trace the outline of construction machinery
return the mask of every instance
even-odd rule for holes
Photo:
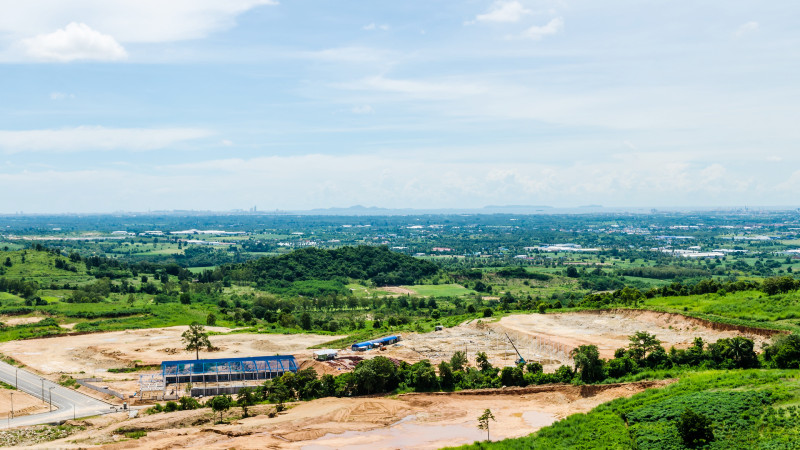
[[[514,362],[518,365],[523,364],[523,366],[526,362],[518,350],[513,341],[507,333],[505,333],[506,336],[512,346],[516,352],[518,356],[518,359]]]

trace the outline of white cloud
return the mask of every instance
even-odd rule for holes
[[[792,204],[800,183],[800,172],[773,177],[760,183],[755,181],[751,168],[699,162],[692,151],[678,154],[668,151],[657,153],[631,152],[621,153],[598,162],[542,162],[541,154],[559,150],[543,145],[528,148],[531,157],[513,160],[495,157],[477,160],[462,157],[462,149],[413,149],[409,152],[331,155],[314,154],[207,160],[154,167],[135,166],[109,169],[83,168],[79,170],[37,169],[20,170],[16,173],[0,172],[0,192],[16,192],[2,202],[3,211],[62,212],[61,207],[76,211],[97,211],[163,209],[186,209],[221,210],[255,204],[264,210],[277,208],[290,210],[362,204],[390,207],[441,208],[456,207],[479,207],[489,204],[547,204],[558,206],[596,203],[608,206],[704,206],[737,203],[764,204],[766,197],[771,204]],[[466,150],[494,156],[497,145],[471,147]]]
[[[477,15],[473,21],[464,22],[468,25],[478,22],[517,22],[524,16],[531,13],[531,11],[527,9],[518,1],[495,1],[492,5],[487,13]]]
[[[88,151],[110,151],[114,150],[147,151],[162,149],[187,141],[207,137],[214,134],[208,130],[189,128],[116,128],[94,127],[77,127],[75,128],[10,131],[0,131],[0,153],[9,154],[28,152],[66,153]]]
[[[388,31],[390,27],[389,26],[388,24],[384,24],[376,25],[375,23],[371,23],[363,27],[363,30],[372,31],[377,30]]]
[[[52,92],[50,95],[50,99],[56,101],[64,100],[69,99],[74,99],[77,97],[73,94],[69,94],[60,92]]]
[[[371,105],[360,105],[352,108],[351,111],[355,114],[370,114],[374,113],[374,110]]]
[[[111,36],[103,34],[82,23],[71,22],[64,28],[48,34],[39,35],[32,38],[22,40],[21,43],[26,54],[35,60],[46,61],[66,62],[78,60],[91,60],[110,61],[127,59],[127,51]]]
[[[760,26],[758,22],[754,21],[750,21],[740,26],[735,33],[735,37],[739,38],[749,34],[759,31],[758,30]]]
[[[563,28],[564,22],[562,18],[558,17],[549,21],[546,25],[540,26],[533,26],[524,31],[521,36],[528,39],[539,40],[546,36],[556,34]]]
[[[301,53],[300,56],[319,60],[335,62],[365,63],[380,62],[385,62],[391,60],[389,53],[385,51],[366,47],[337,47],[318,51]]]
[[[404,94],[411,97],[427,99],[444,99],[457,98],[479,94],[486,92],[486,88],[478,84],[449,80],[421,81],[415,80],[393,79],[380,76],[366,78],[356,83],[352,83],[340,86],[348,89],[381,91],[393,93]]]
[[[6,33],[17,39],[27,38],[32,35],[46,33],[72,22],[85,23],[104,34],[112,33],[119,42],[163,42],[202,38],[211,33],[233,27],[236,23],[236,16],[258,6],[279,4],[276,0],[73,0],[36,0],[32,1],[14,1],[4,2],[0,16],[0,33]]]

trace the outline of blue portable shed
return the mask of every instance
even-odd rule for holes
[[[351,348],[354,351],[363,351],[368,350],[372,348],[372,342],[367,341],[369,342],[365,342],[357,343],[352,345]]]
[[[399,339],[399,336],[393,335],[394,336],[390,336],[382,338],[372,341],[374,344],[389,345],[397,343]]]
[[[389,345],[397,343],[400,339],[400,335],[394,335],[386,337],[354,344],[350,347],[354,351],[364,351],[376,347],[383,345]]]

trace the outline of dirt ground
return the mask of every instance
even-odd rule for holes
[[[628,337],[638,331],[646,331],[656,335],[666,349],[670,347],[687,348],[695,337],[701,337],[707,343],[734,336],[746,336],[754,340],[758,349],[765,340],[763,336],[746,334],[736,331],[722,331],[712,329],[682,316],[648,311],[621,310],[602,313],[584,312],[556,314],[545,314],[511,315],[494,322],[473,321],[432,333],[417,334],[413,333],[403,335],[403,340],[398,344],[387,348],[382,355],[413,362],[423,359],[429,359],[435,364],[449,359],[456,350],[465,350],[471,362],[478,351],[486,352],[494,366],[512,365],[518,356],[506,337],[507,332],[526,361],[537,361],[543,364],[546,371],[553,371],[561,364],[571,365],[570,351],[577,346],[590,344],[597,345],[602,358],[612,358],[615,349],[628,346]]]
[[[62,374],[68,374],[76,378],[100,377],[110,388],[119,392],[131,394],[138,390],[138,373],[107,373],[110,368],[132,367],[136,365],[158,365],[165,360],[195,359],[195,353],[185,351],[181,342],[181,335],[188,327],[168,327],[170,328],[134,330],[7,342],[0,344],[0,353],[12,357],[38,372],[55,380]],[[218,350],[211,352],[201,352],[201,357],[213,358],[284,354],[294,354],[299,364],[313,356],[308,347],[343,337],[306,334],[282,335],[278,334],[230,334],[210,336],[210,341]],[[221,327],[206,327],[208,331],[226,332],[231,330]]]
[[[34,414],[47,411],[49,410],[49,406],[38,399],[30,395],[18,390],[6,389],[0,388],[0,419],[5,419],[9,417],[11,410],[11,393],[13,393],[13,397],[14,417],[19,417],[25,415]]]
[[[571,414],[585,412],[602,403],[621,397],[627,397],[651,387],[660,387],[671,381],[657,381],[614,385],[583,387],[564,385],[434,394],[407,394],[392,398],[327,398],[300,403],[274,418],[263,415],[273,407],[265,405],[253,409],[257,416],[222,425],[212,425],[209,411],[205,410],[159,414],[126,420],[125,416],[113,415],[81,422],[89,428],[65,439],[48,443],[41,448],[84,448],[94,446],[110,449],[195,447],[204,448],[246,449],[252,448],[325,450],[342,448],[355,449],[407,448],[430,449],[462,444],[485,439],[486,433],[477,429],[477,417],[489,407],[496,418],[491,427],[492,440],[524,436]],[[123,431],[142,430],[148,434],[136,440],[124,440]],[[241,415],[241,410],[232,410],[229,415]]]
[[[8,326],[14,326],[24,324],[28,324],[40,322],[45,317],[38,316],[24,317],[4,316],[0,316],[0,323],[4,324]]]
[[[386,286],[384,287],[380,287],[379,290],[401,295],[415,295],[418,293],[411,289],[406,288],[398,286]]]
[[[695,337],[701,337],[707,342],[743,334],[737,331],[714,330],[695,321],[678,315],[645,311],[622,310],[599,313],[595,312],[513,315],[491,322],[476,320],[437,332],[404,334],[402,341],[381,351],[354,352],[348,349],[341,349],[338,360],[326,362],[311,361],[312,352],[308,347],[342,337],[305,334],[284,335],[266,334],[232,334],[211,336],[210,340],[219,350],[201,353],[201,357],[211,358],[282,354],[293,354],[301,368],[312,367],[320,374],[337,374],[352,370],[360,359],[381,355],[412,363],[426,358],[435,364],[449,359],[456,350],[465,350],[471,362],[478,351],[486,352],[492,364],[499,367],[513,364],[518,357],[505,335],[509,334],[525,360],[542,362],[546,371],[554,371],[562,364],[571,365],[570,351],[581,344],[597,344],[602,358],[611,358],[615,349],[626,346],[630,335],[641,330],[655,334],[667,349],[671,346],[687,348]],[[138,373],[108,373],[107,369],[159,364],[164,360],[194,359],[194,353],[184,351],[180,336],[186,327],[135,330],[8,342],[0,344],[0,353],[10,356],[52,379],[66,373],[76,378],[100,377],[114,391],[131,394],[138,390]],[[766,338],[756,335],[745,335],[756,340],[756,349]],[[227,328],[209,327],[209,331],[228,332]]]

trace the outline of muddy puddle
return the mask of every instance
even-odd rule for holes
[[[410,415],[387,428],[381,428],[369,431],[351,431],[335,434],[331,433],[317,439],[301,447],[304,450],[328,450],[342,448],[361,450],[411,448],[439,448],[445,445],[459,445],[487,439],[486,431],[477,429],[477,420],[466,421],[458,424],[435,425],[417,423],[417,415]],[[538,428],[549,425],[555,421],[556,417],[551,414],[535,411],[527,411],[522,413],[522,417],[530,426]],[[491,435],[493,440],[499,440],[508,437],[503,432],[493,431]]]

